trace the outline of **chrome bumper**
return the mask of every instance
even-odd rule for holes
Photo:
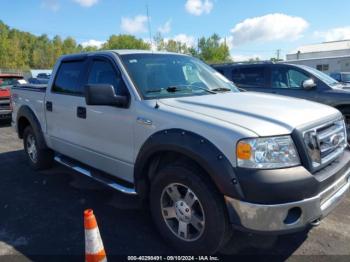
[[[12,110],[0,110],[0,119],[10,119],[12,115]]]
[[[277,232],[282,233],[285,231],[295,231],[304,228],[314,221],[319,220],[327,216],[341,201],[345,196],[350,187],[350,169],[348,169],[342,177],[325,190],[316,196],[311,198],[305,199],[301,201],[274,205],[265,205],[249,203],[238,200],[225,196],[226,203],[229,208],[233,208],[233,211],[240,221],[240,226],[249,231],[260,232]]]

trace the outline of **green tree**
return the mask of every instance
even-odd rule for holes
[[[217,63],[222,62],[231,61],[229,49],[227,45],[225,43],[217,34],[213,34],[213,35],[207,38],[204,37],[200,38],[198,45],[199,53],[199,57],[203,60],[208,63]]]
[[[188,47],[186,44],[179,41],[176,41],[172,39],[165,40],[159,32],[154,38],[154,41],[157,47],[157,50],[160,51],[164,51],[180,53],[187,54],[194,54],[194,50],[192,47]]]
[[[150,45],[150,44],[146,42],[141,39],[136,38],[135,36],[129,35],[112,35],[108,40],[103,46],[102,49],[136,49],[149,50],[151,46]]]

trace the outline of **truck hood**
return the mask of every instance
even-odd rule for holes
[[[234,125],[242,127],[255,133],[259,136],[268,136],[289,134],[297,127],[310,124],[340,114],[335,108],[301,99],[296,99],[283,96],[266,94],[253,92],[242,92],[240,93],[227,93],[212,95],[163,99],[158,103],[171,107],[184,110],[230,123]]]

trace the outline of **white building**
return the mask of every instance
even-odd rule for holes
[[[326,73],[339,72],[350,72],[350,40],[344,40],[342,41],[326,42],[319,44],[309,45],[298,48],[297,52],[292,54],[288,54],[286,58],[286,63],[306,65],[317,69]]]

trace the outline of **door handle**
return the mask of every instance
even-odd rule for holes
[[[53,103],[51,101],[47,101],[46,104],[46,110],[52,112],[53,110]]]
[[[86,108],[84,107],[77,107],[77,117],[79,118],[86,119],[87,114],[86,113]]]

